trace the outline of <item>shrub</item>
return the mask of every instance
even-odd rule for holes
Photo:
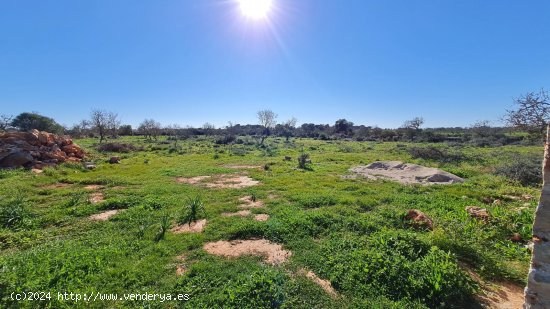
[[[200,196],[196,196],[189,199],[185,209],[181,216],[179,220],[178,220],[180,224],[190,224],[200,219],[200,215],[205,215],[204,205],[202,201]]]
[[[105,143],[98,146],[98,150],[104,152],[111,152],[126,153],[134,151],[141,150],[141,148],[139,148],[132,144],[128,143]]]
[[[459,151],[450,152],[445,149],[441,149],[431,146],[429,147],[412,147],[407,149],[407,152],[410,154],[412,158],[417,159],[431,160],[440,162],[444,163],[449,162],[454,162],[461,161],[466,159],[465,155]]]
[[[524,155],[516,155],[511,161],[504,164],[498,167],[495,172],[498,175],[504,176],[508,178],[519,182],[525,186],[534,186],[542,184],[542,176],[541,159],[539,156],[533,155],[526,156]]]
[[[298,168],[303,169],[308,169],[308,167],[307,165],[309,161],[309,154],[304,152],[302,152],[298,157]]]

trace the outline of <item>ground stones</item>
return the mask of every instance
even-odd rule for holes
[[[416,228],[426,228],[430,230],[433,230],[433,222],[431,218],[430,218],[425,214],[421,211],[416,209],[412,209],[408,211],[406,217],[405,215],[405,220],[409,220],[410,221],[412,226]]]
[[[485,208],[481,208],[476,206],[467,206],[465,209],[468,214],[472,217],[474,218],[484,220],[482,221],[487,222],[489,218],[489,214]]]

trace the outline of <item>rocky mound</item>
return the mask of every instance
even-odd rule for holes
[[[0,133],[0,168],[15,168],[20,167],[41,169],[47,166],[52,166],[64,162],[80,162],[85,155],[84,151],[69,138],[42,131],[33,130],[29,132],[8,132]]]
[[[370,179],[388,179],[407,184],[419,183],[424,184],[442,184],[463,183],[463,179],[455,175],[436,168],[431,168],[419,165],[405,163],[398,161],[378,161],[365,166],[360,166],[350,169],[350,171]]]

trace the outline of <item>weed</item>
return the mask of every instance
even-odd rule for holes
[[[200,196],[198,195],[189,199],[183,212],[178,221],[181,224],[190,224],[193,222],[195,222],[203,216],[205,215],[204,205]]]

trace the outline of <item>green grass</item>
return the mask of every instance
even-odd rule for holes
[[[50,307],[200,307],[262,308],[267,307],[303,308],[392,308],[477,307],[474,296],[480,289],[463,268],[467,266],[488,281],[508,280],[523,284],[528,269],[530,254],[524,243],[513,243],[508,238],[515,232],[527,240],[531,238],[532,215],[537,201],[509,201],[503,195],[539,194],[539,187],[527,187],[494,173],[497,166],[513,161],[516,156],[542,155],[542,147],[518,146],[487,148],[436,145],[451,153],[462,153],[459,161],[443,162],[411,158],[407,147],[429,146],[417,144],[331,141],[267,139],[267,148],[259,149],[248,143],[230,146],[218,145],[208,138],[179,141],[177,148],[167,141],[147,142],[137,136],[119,140],[143,147],[143,151],[120,154],[122,163],[110,165],[105,161],[114,154],[97,152],[94,147],[96,140],[86,139],[75,141],[88,151],[90,160],[97,163],[97,168],[89,171],[73,165],[63,165],[39,175],[21,170],[0,172],[0,307],[43,307],[48,303],[13,302],[10,293],[25,291],[129,293],[190,293],[190,301],[166,303],[131,301],[84,303],[78,304],[51,299]],[[392,182],[342,178],[351,167],[376,160],[399,160],[441,168],[468,179],[466,183],[447,186],[406,186]],[[264,238],[281,244],[293,253],[289,261],[282,266],[271,266],[254,257],[226,259],[209,255],[201,248],[207,241]],[[175,182],[175,178],[234,173],[245,172],[262,185],[241,189],[212,189]],[[208,225],[201,234],[171,234],[168,226],[186,209],[189,200],[200,195]],[[268,222],[256,222],[250,218],[224,217],[220,213],[237,211],[240,197],[250,195],[266,203],[266,208],[251,211],[270,214]],[[434,231],[413,230],[403,219],[407,209],[420,209],[434,220]],[[330,281],[341,297],[333,299],[310,280],[299,274],[299,269],[307,269]],[[464,208],[470,205],[484,206],[492,216],[488,224],[469,218]],[[105,201],[97,204],[90,203],[88,198],[92,191],[83,188],[89,184],[102,184]],[[127,209],[104,223],[91,221],[87,217],[108,209]],[[297,168],[296,160],[304,148],[312,162],[306,170]],[[174,273],[181,255],[187,256],[188,271],[181,277]],[[266,169],[232,170],[226,165],[270,165]],[[483,203],[486,198],[503,200],[500,205]],[[59,188],[46,187],[57,183],[70,184]],[[293,161],[284,161],[284,156],[292,156]]]

